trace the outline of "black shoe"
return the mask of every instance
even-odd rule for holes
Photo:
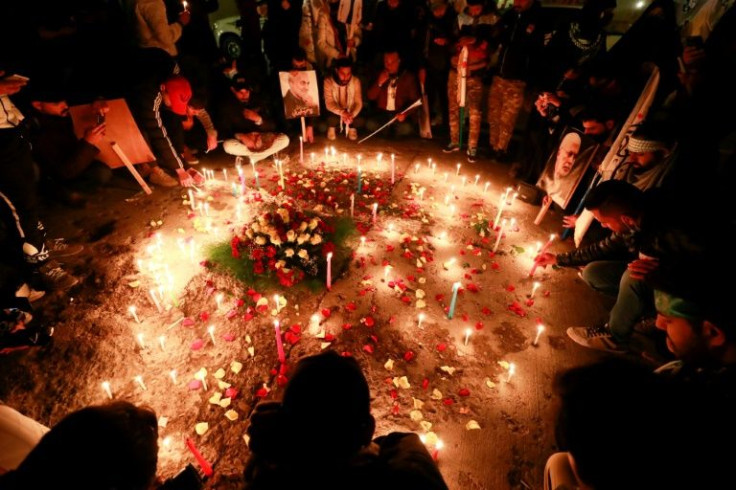
[[[455,152],[460,150],[460,148],[458,144],[454,143],[450,143],[445,147],[441,150],[445,153],[450,153]]]
[[[470,163],[474,163],[478,160],[477,148],[469,148],[466,152],[466,157],[468,162]]]

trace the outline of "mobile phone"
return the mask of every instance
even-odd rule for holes
[[[98,112],[96,115],[96,125],[98,125],[98,126],[104,123],[105,123],[105,114],[101,112]]]

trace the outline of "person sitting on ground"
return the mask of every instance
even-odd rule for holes
[[[672,139],[665,135],[663,129],[654,126],[645,124],[636,129],[629,139],[626,149],[628,156],[615,171],[613,178],[626,181],[640,189],[645,190],[660,187],[665,183],[669,173],[671,171],[676,158],[676,144]]]
[[[332,490],[350,488],[356,490],[382,488],[412,490],[448,489],[430,455],[416,434],[395,432],[373,440],[375,421],[370,412],[370,393],[368,384],[357,362],[352,358],[329,351],[300,360],[286,387],[282,402],[261,402],[252,414],[249,430],[251,455],[246,464],[245,473],[246,488],[250,490],[295,488],[299,487]]]
[[[557,418],[556,431],[559,447],[565,451],[553,454],[547,462],[544,475],[544,490],[606,490],[658,488],[678,489],[699,488],[734,488],[732,462],[734,457],[732,403],[727,403],[718,395],[699,386],[677,381],[655,374],[647,366],[610,359],[593,365],[574,368],[557,377],[556,390],[561,399],[561,407]],[[590,430],[597,424],[605,424],[606,431]]]
[[[0,487],[9,490],[37,488],[73,488],[79,490],[111,489],[148,490],[153,483],[156,472],[158,452],[158,422],[155,414],[151,409],[137,407],[129,402],[118,401],[105,405],[87,407],[69,414],[44,435],[38,444],[15,470],[0,476]]]
[[[610,180],[602,183],[592,189],[583,203],[601,225],[614,233],[598,242],[563,254],[542,253],[534,259],[538,266],[557,265],[563,267],[583,267],[581,278],[595,290],[617,298],[605,325],[589,327],[572,327],[567,330],[568,337],[582,346],[615,353],[624,353],[630,349],[629,343],[635,326],[640,319],[654,316],[653,288],[644,279],[667,273],[686,259],[691,263],[702,260],[714,246],[713,232],[690,229],[697,224],[690,220],[681,220],[679,213],[674,212],[674,204],[670,204],[658,193],[645,194],[634,186],[622,181]]]
[[[358,138],[357,129],[364,126],[364,119],[358,117],[363,106],[360,80],[353,73],[353,64],[349,58],[341,58],[334,61],[330,76],[324,79],[323,90],[326,108],[329,113],[326,117],[321,130],[326,130],[328,139],[335,140],[339,125],[340,133],[344,128],[349,129],[347,135],[352,142]]]
[[[222,138],[234,138],[236,133],[248,133],[256,131],[268,132],[275,130],[275,124],[268,118],[259,96],[254,90],[253,86],[241,74],[236,74],[230,81],[227,93],[221,94],[216,106],[215,115],[215,123]]]
[[[71,205],[84,205],[85,199],[80,192],[89,191],[106,184],[112,178],[112,171],[108,166],[96,159],[99,152],[99,146],[105,133],[105,125],[104,118],[109,109],[103,101],[93,104],[101,122],[96,121],[84,129],[84,137],[77,138],[65,95],[61,89],[49,85],[41,85],[32,90],[30,96],[33,112],[30,117],[32,151],[34,159],[39,165],[41,170],[41,187],[64,202]]]
[[[397,50],[389,50],[384,53],[383,58],[384,68],[368,90],[367,98],[375,103],[373,114],[366,120],[366,127],[369,132],[375,131],[393,117],[397,116],[397,121],[392,125],[394,136],[406,136],[416,133],[418,125],[417,112],[401,113],[420,98],[417,78],[411,71],[403,69],[401,59]]]

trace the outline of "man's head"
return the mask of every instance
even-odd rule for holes
[[[306,53],[304,49],[298,46],[292,56],[292,69],[299,70],[306,70],[308,66]]]
[[[400,3],[400,0],[386,0],[387,5],[390,10],[393,10],[399,7]]]
[[[736,333],[732,327],[734,323],[724,313],[726,299],[710,297],[706,299],[685,299],[660,290],[655,290],[655,304],[657,311],[656,327],[666,333],[667,348],[679,359],[697,366],[720,364],[728,360],[728,351],[736,352]],[[720,300],[724,300],[722,305]]]
[[[390,50],[385,52],[383,56],[384,69],[391,75],[395,75],[399,72],[401,60],[398,51],[394,50]]]
[[[642,126],[635,131],[629,139],[627,147],[628,155],[627,161],[635,167],[640,169],[651,168],[664,160],[669,155],[671,144],[667,138],[653,129]]]
[[[69,115],[69,107],[66,100],[66,96],[63,89],[57,84],[46,80],[35,83],[32,83],[30,89],[30,98],[32,107],[37,111],[43,114],[61,117],[65,117]]]
[[[291,71],[288,76],[289,90],[300,99],[306,101],[310,99],[309,88],[310,90],[309,72],[299,71]]]
[[[515,10],[520,13],[529,10],[533,4],[535,0],[514,0],[513,5],[514,10]]]
[[[347,459],[372,440],[376,422],[370,413],[370,391],[366,380],[358,364],[353,358],[341,356],[334,352],[329,351],[324,353],[304,358],[298,364],[284,392],[282,406],[287,423],[297,440],[309,441],[320,449],[313,452],[313,458],[323,458],[326,452],[330,453],[325,460],[329,462],[332,458]]]
[[[348,58],[340,58],[335,60],[333,64],[333,78],[339,85],[344,86],[348,84],[352,78],[352,61]]]
[[[623,232],[639,225],[645,205],[644,193],[634,186],[626,182],[617,180],[608,180],[598,185],[591,190],[584,203],[585,208],[591,211],[594,217],[600,222],[601,226],[617,233]]]
[[[167,79],[161,86],[161,91],[163,104],[173,112],[178,115],[186,115],[189,102],[192,96],[192,89],[187,79],[182,76],[176,75]]]
[[[432,0],[430,3],[430,9],[432,13],[435,18],[440,18],[444,16],[447,10],[448,6],[447,0]]]
[[[571,132],[564,136],[559,146],[555,164],[554,173],[555,179],[567,177],[571,172],[575,164],[575,160],[580,150],[582,142],[580,137],[577,133]]]
[[[609,137],[611,132],[616,126],[616,122],[614,114],[609,108],[601,106],[592,106],[585,109],[579,116],[585,134],[602,143]]]
[[[244,77],[240,76],[236,76],[232,81],[230,85],[230,89],[233,94],[237,99],[240,103],[245,103],[249,102],[251,96],[252,90],[251,86]]]
[[[466,5],[467,3],[466,10],[467,14],[473,17],[478,17],[482,14],[484,7],[484,0],[467,0]]]

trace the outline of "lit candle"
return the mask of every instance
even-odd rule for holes
[[[359,195],[362,191],[362,170],[360,165],[358,165],[357,170],[357,192]]]
[[[501,226],[498,233],[496,241],[493,248],[493,252],[496,252],[501,240],[507,220],[508,219],[504,218],[501,223]]]
[[[500,200],[498,212],[494,221],[494,223],[493,227],[496,228],[498,225],[505,203],[505,197],[506,196],[502,195]]]
[[[537,346],[541,335],[544,331],[545,329],[544,325],[538,323],[537,328],[536,335],[532,345]]]
[[[335,159],[336,155],[336,149],[333,145],[330,149],[331,151],[331,156],[333,157],[333,161]]]
[[[224,179],[226,182],[229,181],[227,169],[222,169]]]
[[[540,255],[546,252],[546,251],[552,243],[556,238],[556,234],[551,234],[549,239],[541,249],[537,255],[539,256]],[[539,264],[536,260],[535,261],[529,273],[529,277],[533,277],[534,274]]]
[[[257,187],[260,191],[259,177],[259,174],[256,170],[254,173],[254,174],[256,189]]]
[[[378,203],[374,203],[372,207],[372,220],[375,225],[377,219],[377,215]]]
[[[534,298],[535,293],[538,288],[540,287],[541,283],[536,281],[533,283],[533,287],[530,296],[530,298]]]
[[[361,164],[362,158],[362,154],[358,154],[357,157],[357,163],[359,167]]]
[[[327,269],[326,286],[329,291],[331,288],[332,278],[331,261],[333,256],[333,252],[328,252],[326,257],[327,263]]]
[[[222,302],[224,297],[223,293],[218,293],[215,298],[216,299],[217,309],[219,310],[221,307]]]
[[[108,381],[104,381],[101,385],[103,390],[104,390],[110,400],[114,399],[113,398],[111,387],[110,383]]]
[[[136,311],[136,307],[131,305],[128,309],[129,313],[132,315],[136,322],[140,324],[141,323],[139,318],[137,315]]]
[[[418,173],[420,168],[420,164],[418,163],[416,163],[415,166],[415,174],[417,174]]]
[[[194,211],[195,209],[195,203],[193,191],[190,189],[189,188],[188,193],[189,201],[191,209]]]
[[[506,381],[507,383],[510,382],[510,381],[512,377],[515,373],[516,367],[514,363],[510,363],[509,366],[509,370],[508,375]]]
[[[141,375],[139,375],[134,378],[134,381],[145,391],[147,390],[146,386],[144,383]]]
[[[275,294],[274,297],[274,301],[276,306],[276,310],[277,314],[279,313],[281,308],[280,301],[280,296],[277,294]]]
[[[175,386],[177,383],[177,371],[174,369],[170,371],[169,375],[172,380],[172,382]]]
[[[315,313],[310,318],[310,333],[315,334],[319,332],[320,317],[321,316]]]
[[[384,281],[387,281],[389,272],[392,268],[392,266],[388,265],[387,264],[384,268]]]
[[[421,312],[418,316],[418,328],[422,329],[422,324],[425,318],[425,315],[422,313]]]
[[[300,147],[300,163],[304,163],[304,159],[303,140],[303,136],[300,135],[299,137]]]
[[[450,207],[450,218],[452,218],[453,217],[455,213],[456,207],[454,204],[451,204]]]
[[[162,312],[162,308],[160,303],[156,296],[156,292],[155,289],[149,289],[149,294],[154,304],[159,312],[160,313]]]
[[[394,184],[395,182],[395,156],[392,152],[391,157],[391,183]]]
[[[438,462],[439,458],[439,452],[442,448],[443,450],[444,445],[442,441],[438,439],[432,452],[432,457],[435,462]]]
[[[210,325],[208,328],[208,334],[210,337],[213,344],[213,346],[216,342],[215,341],[214,332],[215,328],[214,325]]]
[[[463,176],[461,180],[462,182],[462,187],[464,187],[466,183],[466,178],[467,180],[466,176]]]
[[[145,348],[144,338],[144,334],[142,333],[138,333],[136,337],[137,339],[137,341],[141,348]]]
[[[432,172],[433,177],[435,175],[437,166],[436,163],[432,163],[432,168],[431,166]]]
[[[314,165],[315,161],[315,153],[313,152],[311,152],[310,156],[311,164]]]
[[[205,202],[203,208],[204,206],[204,210],[205,216],[209,217],[209,203],[207,202]]]
[[[377,155],[376,160],[376,165],[378,169],[380,169],[382,160],[382,153],[379,152]]]
[[[183,0],[182,3],[184,11],[187,11],[188,9],[188,2],[185,0]]]
[[[355,194],[351,194],[350,197],[350,216],[353,217],[354,217],[354,210],[355,198]]]
[[[490,185],[490,182],[486,182],[484,188],[484,194],[487,193],[488,189]]]
[[[285,363],[285,355],[281,335],[280,324],[279,320],[274,320],[274,324],[276,340],[278,355],[278,359],[281,364]]]
[[[459,176],[459,172],[461,168],[461,163],[457,163],[456,168],[456,176]]]
[[[366,238],[365,236],[361,236],[360,239],[361,243],[361,247],[364,247],[366,242]]]
[[[448,180],[448,172],[444,172],[444,182],[446,183]]]
[[[163,440],[162,443],[164,447],[164,448],[168,449],[170,447],[171,443],[171,438],[170,436],[166,436]]]
[[[477,186],[480,178],[480,175],[478,174],[476,174],[475,179],[474,185]]]
[[[203,386],[203,390],[206,391],[208,390],[208,386],[206,382],[206,372],[205,372],[201,370],[194,374],[195,379],[196,379],[200,380]]]
[[[324,151],[325,156],[325,160],[326,162],[329,154],[329,150],[327,146],[325,146]]]
[[[158,337],[159,343],[162,351],[165,351],[165,343],[166,337],[163,335],[162,335]]]
[[[461,286],[461,282],[454,282],[452,289],[452,297],[450,306],[448,314],[448,319],[452,319],[454,315],[457,299],[458,292]]]
[[[466,327],[465,332],[464,345],[467,346],[468,344],[469,339],[473,329],[467,328]]]

